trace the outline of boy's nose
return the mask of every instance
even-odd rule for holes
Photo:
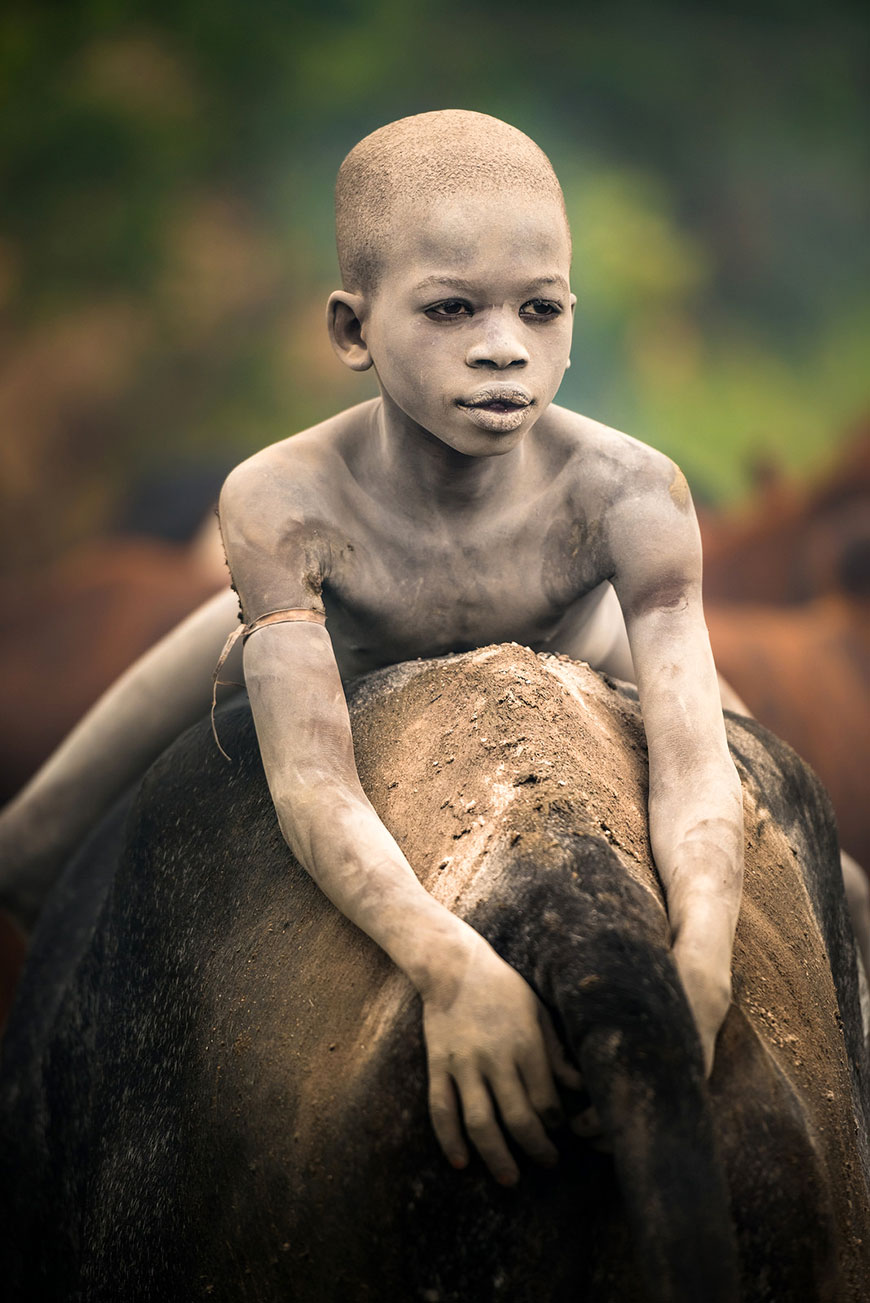
[[[520,323],[509,322],[494,315],[484,326],[480,333],[471,344],[466,355],[467,365],[475,367],[490,367],[498,369],[523,366],[529,362],[529,355],[520,337],[517,327]]]

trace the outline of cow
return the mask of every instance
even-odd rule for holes
[[[137,1303],[193,1299],[309,1303],[397,1299],[411,1303],[633,1303],[866,1300],[870,1268],[867,1060],[853,943],[845,911],[832,814],[819,783],[793,752],[749,718],[728,718],[729,741],[745,787],[747,880],[735,947],[734,994],[710,1080],[669,948],[668,923],[646,836],[646,747],[635,694],[583,665],[510,644],[380,670],[348,686],[359,774],[370,799],[430,891],[478,929],[538,992],[585,1084],[563,1100],[574,1125],[559,1133],[560,1163],[551,1171],[524,1165],[517,1188],[500,1188],[478,1163],[459,1173],[445,1164],[428,1121],[419,1002],[406,978],[321,895],[280,838],[245,701],[229,705],[217,717],[225,761],[204,725],[183,734],[73,860],[42,916],[7,1032],[0,1081],[0,1186],[8,1197],[0,1231],[15,1298]]]

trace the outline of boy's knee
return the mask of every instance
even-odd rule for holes
[[[728,710],[741,715],[752,718],[752,712],[733,687],[724,677],[721,673],[717,673],[721,703],[723,710]]]

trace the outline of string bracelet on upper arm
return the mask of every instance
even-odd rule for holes
[[[227,760],[231,759],[221,745],[216,728],[215,715],[217,686],[232,686],[218,677],[228,657],[240,637],[244,642],[254,633],[269,625],[288,622],[307,622],[322,625],[326,624],[326,615],[320,612],[302,608],[291,608],[269,612],[248,623],[240,625],[232,631],[226,640],[213,674],[213,688],[211,712],[211,725],[214,738],[220,752]]]

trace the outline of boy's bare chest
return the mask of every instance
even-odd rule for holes
[[[404,514],[353,511],[331,538],[331,565],[323,590],[329,628],[343,673],[357,673],[385,663],[507,641],[544,646],[572,608],[604,578],[598,530],[543,501],[539,510],[519,512],[490,519],[473,515],[454,517],[449,523],[416,521]]]

